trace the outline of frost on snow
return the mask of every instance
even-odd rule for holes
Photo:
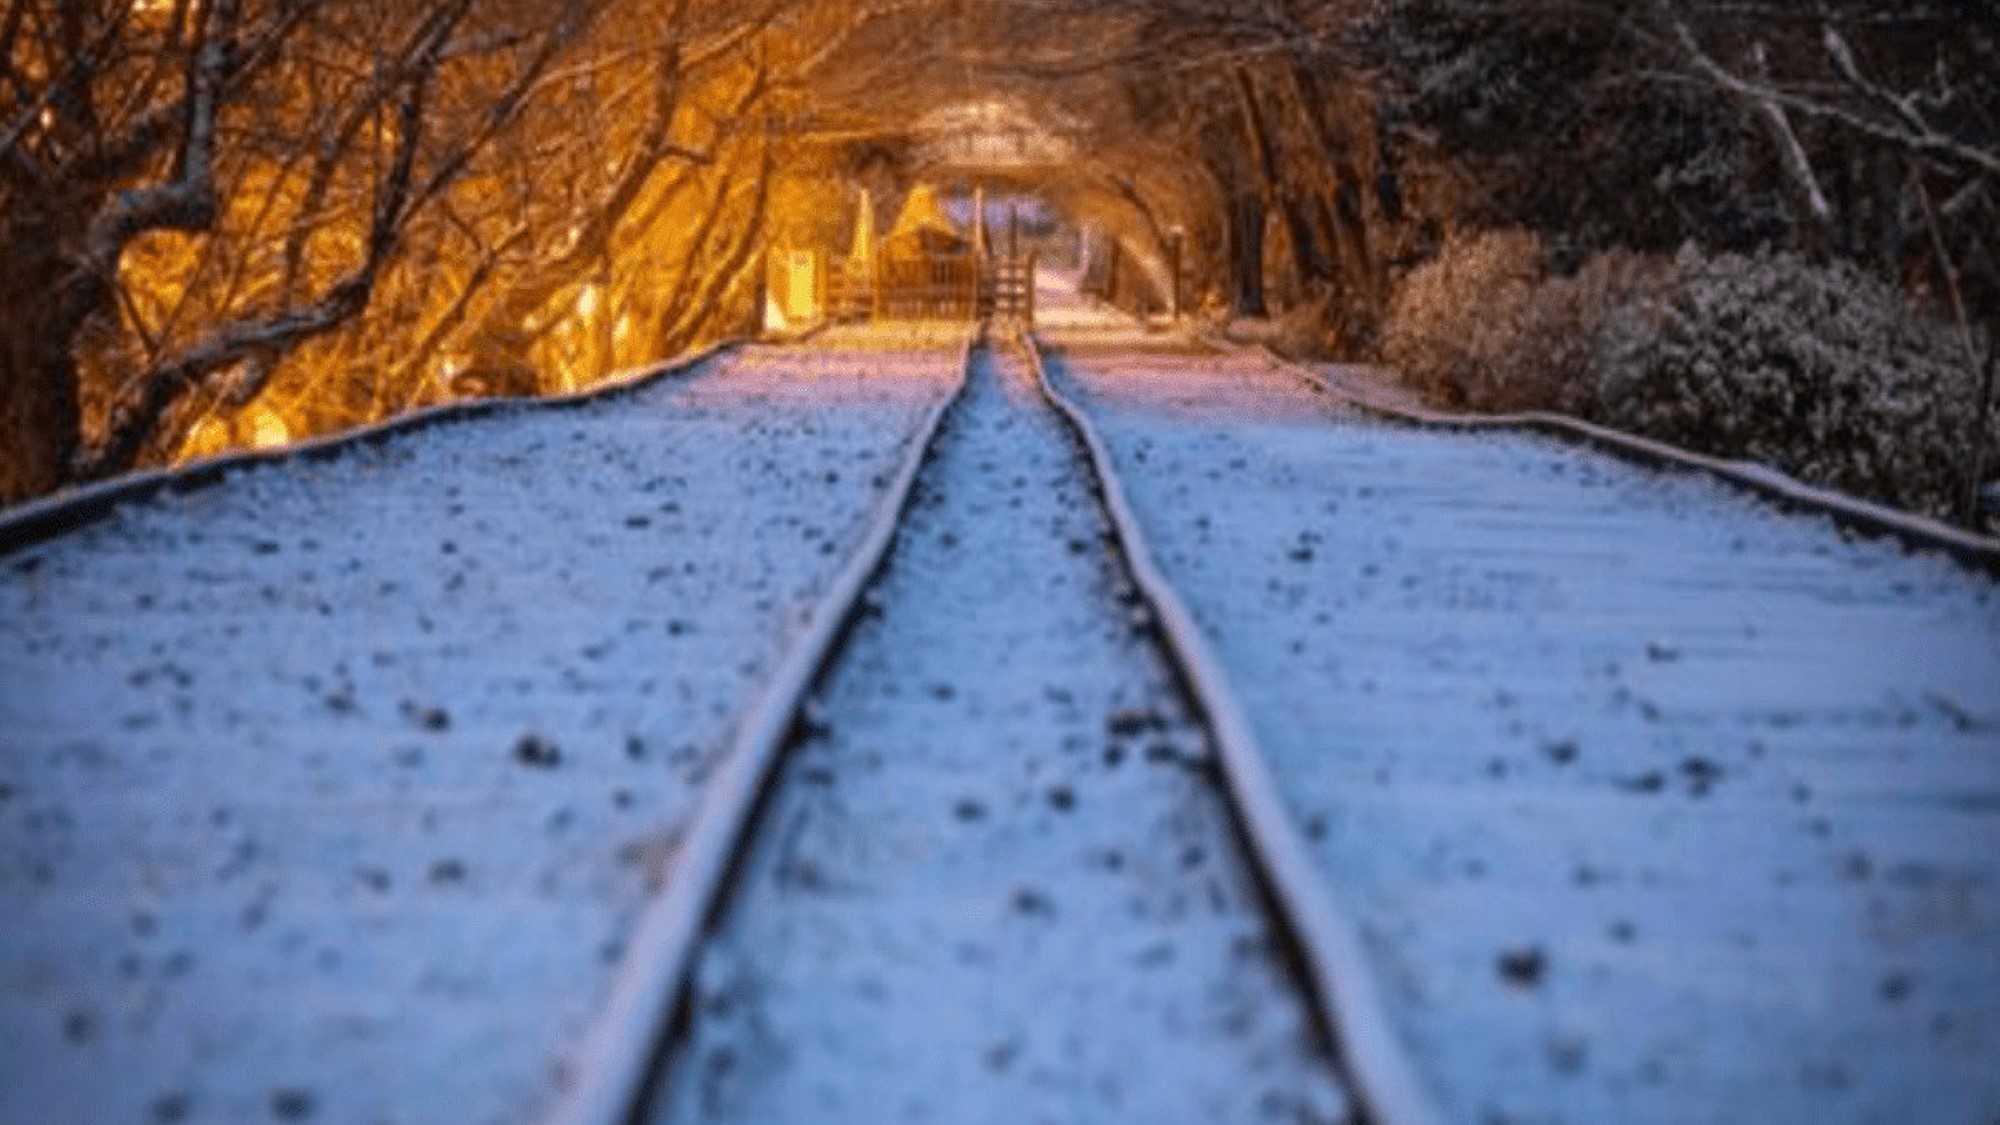
[[[0,1121],[282,1120],[489,1122],[534,1118],[564,1078],[564,1057],[602,998],[637,906],[671,869],[676,841],[733,722],[857,537],[923,414],[952,385],[958,356],[948,340],[899,356],[835,336],[809,352],[759,348],[632,397],[568,412],[514,414],[414,435],[327,462],[254,470],[221,487],[161,500],[0,563]]]

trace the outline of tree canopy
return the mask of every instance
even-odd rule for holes
[[[1749,0],[479,0],[0,0],[0,434],[0,496],[19,497],[148,462],[352,425],[458,395],[564,390],[729,334],[748,319],[763,248],[786,231],[836,231],[860,184],[895,194],[922,180],[989,181],[1032,191],[1156,262],[1175,231],[1185,233],[1189,289],[1238,314],[1312,309],[1336,350],[1369,355],[1396,281],[1460,225],[1526,225],[1571,264],[1607,247],[1784,245],[1852,260],[1981,320],[1994,303],[2000,18],[1993,4],[1852,0],[1808,6]]]

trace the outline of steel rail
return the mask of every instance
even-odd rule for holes
[[[1337,900],[1287,808],[1229,680],[1193,616],[1155,562],[1151,547],[1130,505],[1108,449],[1086,412],[1058,390],[1046,371],[1039,340],[1030,332],[1021,337],[1041,392],[1063,418],[1086,451],[1098,497],[1115,530],[1118,548],[1158,623],[1172,667],[1214,737],[1225,790],[1236,825],[1279,926],[1293,942],[1319,1027],[1332,1047],[1365,1120],[1375,1125],[1433,1125],[1443,1121],[1388,1020],[1356,926]]]
[[[1485,415],[1455,414],[1374,401],[1338,387],[1320,373],[1276,353],[1267,345],[1247,346],[1204,339],[1212,347],[1260,354],[1268,365],[1289,373],[1311,388],[1375,417],[1418,428],[1464,432],[1492,431],[1537,434],[1583,446],[1649,467],[1695,472],[1711,476],[1789,511],[1826,516],[1843,528],[1872,537],[1894,539],[1910,549],[1942,552],[1969,568],[2000,576],[2000,538],[1977,534],[1937,520],[1800,481],[1780,471],[1758,463],[1717,458],[1552,411]]]
[[[134,472],[0,510],[0,558],[103,520],[122,507],[169,493],[184,494],[220,484],[239,472],[265,466],[331,460],[358,448],[449,424],[509,414],[567,410],[632,394],[698,369],[745,346],[746,340],[726,341],[681,358],[616,374],[589,388],[557,396],[529,398],[482,398],[461,400],[403,414],[370,425],[281,446],[231,453],[167,468]]]
[[[742,721],[721,766],[701,794],[695,822],[670,860],[665,890],[644,908],[607,1002],[577,1057],[574,1081],[549,1119],[555,1125],[624,1125],[635,1120],[653,1086],[661,1060],[669,1055],[701,943],[727,900],[760,813],[777,780],[810,691],[818,684],[866,607],[863,595],[885,568],[922,469],[932,459],[947,416],[963,398],[979,333],[969,333],[959,357],[958,378],[950,394],[927,414],[860,547],[814,609],[801,637],[792,643],[773,676]]]

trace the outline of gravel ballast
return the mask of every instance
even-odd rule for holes
[[[1105,537],[1082,456],[1016,356],[980,357],[965,401],[954,410],[865,619],[832,669],[767,812],[735,897],[698,970],[691,1042],[674,1061],[658,1121],[780,1123],[1259,1122],[1330,1125],[1345,1120],[1346,1094],[1328,1070],[1232,835],[1204,734],[1191,720]]]
[[[1419,432],[1344,417],[1292,379],[1252,359],[1169,346],[1075,311],[1050,342],[1072,349],[1051,368],[1101,425],[1160,559],[1225,662],[1292,808],[1364,933],[1401,1036],[1454,1122],[1986,1122],[2000,1111],[2000,590],[1947,560],[1844,538],[1823,519],[1786,516],[1698,476],[1656,474],[1542,439]]]

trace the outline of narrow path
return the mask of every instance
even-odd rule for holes
[[[1078,329],[1053,331],[1056,379],[1084,400],[1106,437],[1166,569],[1230,670],[1271,765],[1333,886],[1361,921],[1398,1029],[1455,1122],[1990,1122],[2000,1107],[2000,664],[2000,587],[1943,559],[1845,539],[1821,520],[1791,517],[1699,477],[1661,475],[1544,439],[1415,432],[1342,416],[1288,377],[1071,312]]]
[[[673,1062],[661,1122],[1329,1122],[1343,1120],[1344,1094],[1327,1074],[1212,785],[1205,746],[1147,633],[1137,625],[1079,454],[1016,358],[985,353],[939,445],[880,587],[879,614],[861,625],[824,685],[811,738],[792,755],[727,916],[698,969],[690,1043]]]
[[[218,487],[135,505],[112,519],[0,561],[0,1122],[529,1121],[546,1111],[623,955],[630,920],[657,885],[736,721],[863,530],[917,423],[956,384],[959,332],[930,342],[850,330],[801,348],[759,347],[631,396],[571,411],[507,414],[407,435],[327,461],[260,467]]]

